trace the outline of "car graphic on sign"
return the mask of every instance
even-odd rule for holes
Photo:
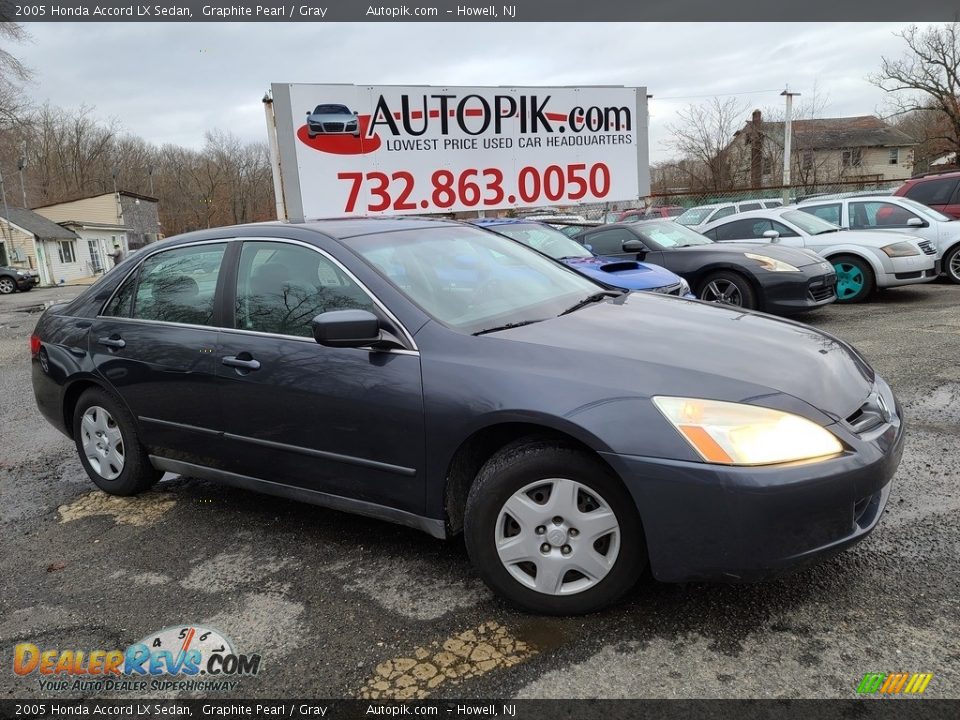
[[[319,104],[311,111],[307,110],[307,130],[309,138],[314,138],[318,135],[343,134],[349,134],[359,138],[360,132],[358,114],[342,104],[326,103],[328,104]]]

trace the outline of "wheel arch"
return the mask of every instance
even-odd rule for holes
[[[562,445],[580,450],[599,461],[623,484],[622,478],[600,453],[605,448],[601,442],[587,433],[558,427],[554,424],[536,419],[504,419],[494,421],[475,430],[461,442],[447,463],[444,479],[443,507],[448,536],[462,532],[467,495],[481,468],[487,460],[507,445],[524,438],[550,438]]]
[[[720,272],[726,272],[735,274],[744,279],[748,284],[753,292],[757,300],[758,310],[764,310],[766,303],[766,299],[761,285],[754,275],[741,266],[729,263],[716,263],[705,267],[698,271],[695,283],[691,285],[695,293],[699,296],[699,293],[706,280],[713,275]]]
[[[122,398],[105,383],[97,377],[90,375],[84,375],[73,380],[65,386],[62,397],[61,409],[64,426],[70,439],[74,439],[73,426],[73,417],[77,403],[81,395],[88,389],[95,388],[102,390],[107,393],[116,400],[130,413],[129,408]]]
[[[874,275],[874,281],[875,285],[879,285],[879,279],[883,276],[887,274],[887,270],[883,267],[878,258],[856,246],[846,246],[834,247],[819,253],[825,259],[829,261],[833,264],[832,259],[841,256],[852,256],[864,261],[869,265]]]

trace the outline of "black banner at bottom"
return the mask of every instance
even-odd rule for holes
[[[960,717],[960,701],[918,698],[879,698],[848,700],[482,700],[392,701],[388,702],[357,700],[195,700],[0,700],[0,717],[30,720],[44,718],[298,718],[328,719],[423,718],[526,720],[590,719],[715,720],[730,718],[737,720],[874,720],[929,720]]]

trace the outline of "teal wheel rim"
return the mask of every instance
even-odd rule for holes
[[[838,298],[842,300],[851,298],[861,293],[865,285],[865,279],[864,274],[861,269],[851,263],[845,262],[833,264],[837,275],[837,286],[836,290]]]

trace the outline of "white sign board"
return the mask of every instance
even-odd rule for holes
[[[632,200],[649,193],[646,88],[603,87],[561,88],[454,87],[273,84],[273,110],[285,212],[293,220],[350,215],[429,213],[545,206],[566,206],[584,203]]]

